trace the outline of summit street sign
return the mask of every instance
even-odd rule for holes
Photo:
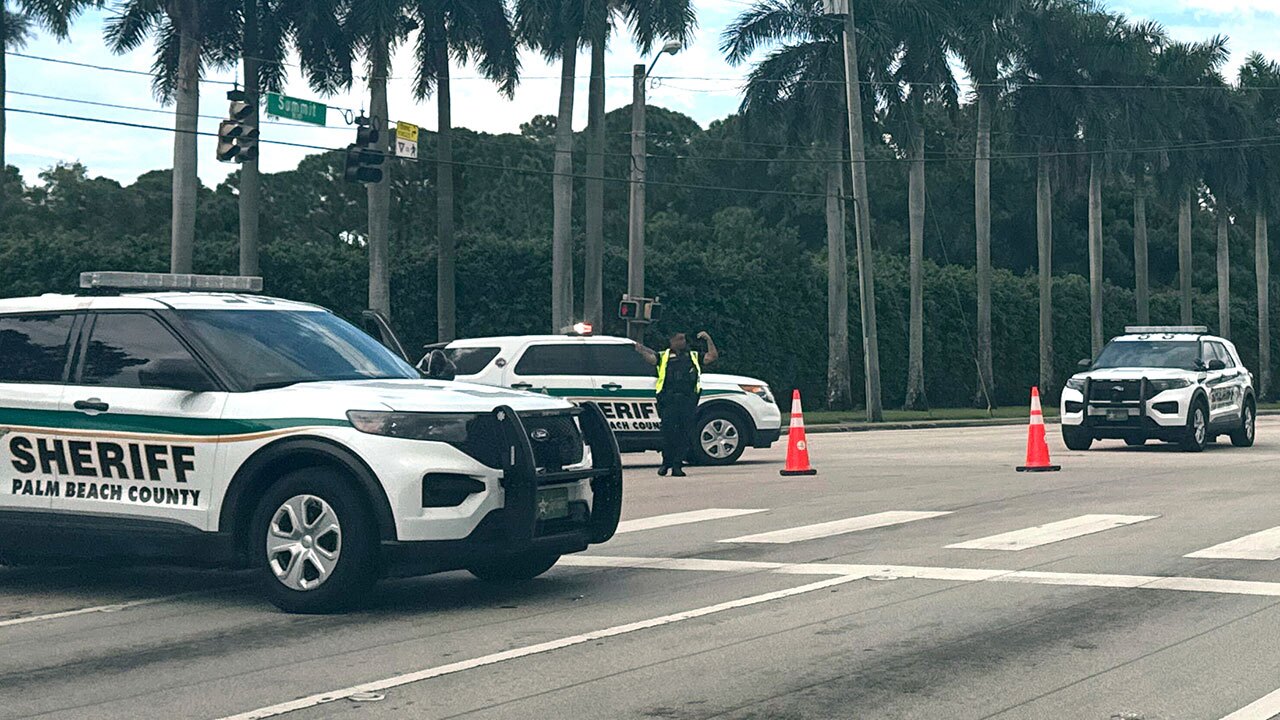
[[[283,118],[324,126],[326,121],[327,106],[323,103],[295,98],[275,93],[267,93],[267,100],[266,111],[268,115]]]

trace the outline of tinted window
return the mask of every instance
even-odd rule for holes
[[[1164,368],[1194,370],[1199,356],[1199,344],[1195,341],[1117,341],[1109,343],[1104,349],[1094,364],[1093,368]]]
[[[594,374],[603,377],[656,377],[656,368],[648,363],[631,345],[595,345],[593,349],[595,358],[594,369]]]
[[[418,379],[420,374],[377,340],[333,314],[324,311],[258,310],[189,310],[176,312],[186,331],[216,356],[242,387],[250,389],[281,387],[302,382],[378,379]]]
[[[1226,368],[1230,368],[1235,367],[1235,363],[1226,347],[1220,343],[1215,342],[1210,344],[1214,350],[1217,358],[1222,360]]]
[[[38,316],[12,316],[0,317],[0,382],[60,383],[63,377],[69,334],[73,320],[73,315],[42,315]]]
[[[182,387],[190,389],[211,390],[214,386],[192,355],[162,323],[150,315],[129,313],[104,313],[96,316],[85,355],[80,384],[132,388],[167,388]],[[187,379],[192,377],[201,378],[194,388]]]
[[[454,364],[458,375],[472,375],[480,373],[498,354],[500,349],[496,347],[460,347],[443,349],[446,355]]]
[[[536,345],[527,349],[516,366],[515,372],[520,375],[590,375],[587,360],[587,346],[582,343],[565,344]]]

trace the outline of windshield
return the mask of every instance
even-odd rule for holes
[[[1115,368],[1157,368],[1195,370],[1199,355],[1198,343],[1194,341],[1113,341],[1106,346],[1093,366],[1094,369]]]
[[[242,387],[253,389],[280,387],[303,382],[393,378],[406,379],[421,377],[414,369],[369,335],[331,313],[322,311],[244,310],[187,310],[177,312],[184,326],[221,360]]]

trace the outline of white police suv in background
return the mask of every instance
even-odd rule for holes
[[[0,559],[32,564],[83,556],[161,559],[260,568],[271,599],[282,609],[307,612],[334,609],[354,600],[380,576],[466,569],[485,580],[520,581],[547,571],[559,557],[610,538],[617,526],[623,488],[617,447],[600,409],[510,390],[426,379],[377,340],[318,306],[231,292],[156,292],[122,295],[105,287],[258,290],[260,279],[124,273],[85,273],[86,294],[0,299]]]
[[[1256,401],[1252,374],[1244,367],[1234,345],[1226,339],[1208,335],[1206,328],[1198,326],[1160,327],[1126,327],[1126,334],[1110,341],[1095,361],[1081,360],[1087,370],[1069,379],[1061,397],[1061,419],[1064,442],[1071,450],[1087,450],[1094,439],[1115,438],[1137,447],[1152,438],[1180,444],[1185,450],[1198,452],[1219,435],[1229,435],[1234,446],[1252,446],[1256,430]]]
[[[578,402],[596,402],[610,422],[622,452],[656,450],[661,448],[660,424],[656,407],[656,370],[635,351],[633,342],[623,338],[591,335],[590,325],[578,324],[573,334],[478,338],[453,341],[441,347],[457,369],[458,379],[492,386],[537,392]],[[702,377],[702,392],[693,446],[694,462],[702,464],[727,464],[737,461],[748,447],[769,448],[780,436],[781,414],[766,383],[753,378],[705,372]]]

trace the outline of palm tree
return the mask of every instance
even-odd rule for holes
[[[483,76],[496,83],[503,94],[512,97],[518,80],[519,63],[513,30],[504,0],[419,0],[412,10],[420,26],[416,50],[418,67],[414,94],[421,100],[435,93],[438,113],[437,190],[438,218],[437,309],[438,341],[445,342],[457,338],[456,315],[454,213],[455,208],[451,110],[450,65],[452,59],[460,63],[475,62]]]
[[[590,3],[579,0],[516,0],[515,18],[518,37],[526,44],[542,53],[547,60],[559,60],[561,65],[561,80],[557,118],[553,174],[552,301],[552,330],[558,332],[572,321],[573,305],[572,253],[573,139],[572,125],[577,53],[582,42]]]
[[[234,62],[234,57],[226,54],[225,49],[234,45],[234,34],[238,27],[235,17],[240,5],[233,0],[174,0],[164,3],[147,0],[122,0],[116,4],[116,13],[106,23],[106,39],[109,47],[119,55],[137,49],[150,35],[156,37],[156,53],[152,68],[154,76],[153,89],[158,98],[165,103],[174,102],[175,128],[172,191],[171,272],[191,273],[194,242],[196,199],[199,183],[197,172],[197,123],[199,111],[199,81],[205,63],[224,66]]]
[[[1273,148],[1254,148],[1249,154],[1250,169],[1249,200],[1254,205],[1255,221],[1255,275],[1257,291],[1258,367],[1258,394],[1260,398],[1270,397],[1272,368],[1271,363],[1269,298],[1270,259],[1267,224],[1271,207],[1271,199],[1280,187],[1280,154]],[[1246,60],[1240,71],[1239,83],[1245,95],[1255,132],[1262,137],[1280,133],[1280,64],[1267,59],[1258,53],[1252,53]]]
[[[1215,147],[1207,148],[1202,163],[1205,184],[1212,196],[1217,223],[1217,273],[1219,322],[1218,333],[1225,337],[1231,337],[1230,310],[1230,277],[1229,240],[1232,217],[1238,212],[1250,186],[1249,159],[1250,150],[1240,145],[1241,141],[1253,135],[1244,96],[1224,86],[1222,92],[1205,93],[1207,110],[1214,119],[1212,135],[1209,140]]]
[[[978,399],[990,407],[995,406],[994,379],[992,368],[991,284],[990,234],[991,218],[990,195],[991,122],[1000,96],[997,84],[1013,51],[1013,21],[1023,0],[968,0],[956,17],[949,40],[974,85],[976,102],[975,205],[977,305],[977,355],[979,382]]]
[[[0,0],[0,172],[6,166],[5,143],[6,128],[5,109],[5,92],[7,87],[5,51],[24,48],[31,36],[34,26],[40,26],[60,40],[67,38],[71,21],[85,8],[100,4],[101,0],[15,0],[13,9],[9,9],[7,0]]]

